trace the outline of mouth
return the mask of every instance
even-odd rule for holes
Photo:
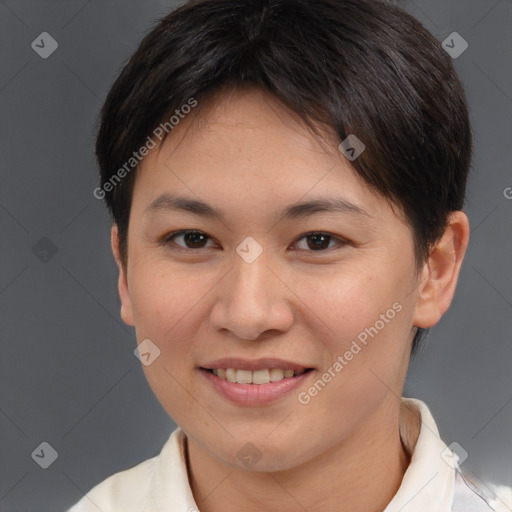
[[[203,364],[197,368],[204,379],[202,382],[217,395],[239,406],[256,407],[273,403],[280,399],[284,400],[291,395],[293,391],[303,386],[307,385],[308,381],[314,378],[315,368],[306,366],[281,359],[269,358],[252,361],[234,358],[228,358]]]
[[[200,367],[200,369],[218,377],[221,380],[233,383],[249,385],[264,385],[297,377],[309,372],[313,371],[313,368],[291,369],[292,368],[265,368],[252,371],[248,369],[234,368],[206,368]]]

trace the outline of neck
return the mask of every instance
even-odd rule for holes
[[[393,406],[386,404],[372,417],[354,433],[334,446],[327,453],[323,453],[306,463],[288,470],[271,472],[247,471],[224,464],[213,458],[191,439],[187,438],[187,454],[190,485],[197,504],[201,512],[234,512],[240,510],[255,512],[266,510],[322,512],[329,509],[338,512],[380,512],[385,509],[399,488],[410,460],[410,455],[403,446],[399,429],[400,403],[393,397]]]
[[[302,510],[310,512],[333,510],[340,512],[382,512],[399,488],[410,460],[410,455],[403,446],[399,430],[400,403],[393,397],[392,406],[386,405],[354,433],[340,442],[331,449],[302,465],[288,470],[271,472],[247,471],[224,464],[204,451],[192,440],[187,437],[187,450],[189,477],[192,492],[201,512],[234,512],[240,510],[255,512],[263,510],[279,510],[283,512]]]

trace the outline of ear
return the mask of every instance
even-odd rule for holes
[[[121,318],[127,325],[134,326],[133,315],[131,300],[127,281],[126,268],[123,266],[120,254],[119,243],[118,229],[116,224],[113,224],[111,231],[111,244],[113,255],[119,270],[118,285],[118,291],[121,303]]]
[[[449,223],[442,237],[431,251],[429,257],[424,266],[418,285],[418,295],[413,320],[413,324],[418,327],[425,328],[431,327],[437,323],[449,307],[454,295],[460,270],[469,240],[469,222],[465,213],[461,211],[452,211],[449,216]]]

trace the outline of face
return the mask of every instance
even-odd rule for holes
[[[137,342],[149,339],[161,354],[143,369],[149,383],[165,410],[195,443],[217,460],[238,467],[245,465],[242,448],[250,441],[261,456],[257,470],[287,469],[306,462],[357,435],[366,425],[377,427],[401,394],[407,368],[415,318],[419,279],[415,269],[412,230],[386,202],[359,179],[327,134],[321,140],[269,97],[260,91],[230,92],[193,122],[184,119],[159,149],[151,151],[139,169],[134,188],[128,236],[127,272],[121,271],[119,286],[124,321],[136,327]],[[312,205],[320,200],[333,202],[330,207]]]

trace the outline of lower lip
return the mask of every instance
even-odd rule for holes
[[[289,378],[285,378],[280,381],[263,384],[242,384],[229,382],[218,377],[212,373],[204,369],[200,368],[200,372],[220,395],[240,405],[256,406],[266,404],[275,401],[296,389],[309,378],[313,371],[307,371],[300,375]]]

